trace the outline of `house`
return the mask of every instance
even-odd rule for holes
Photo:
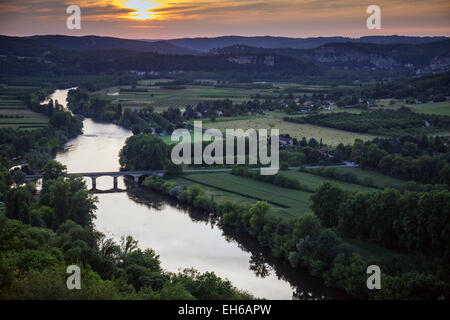
[[[311,106],[307,105],[302,106],[300,108],[300,112],[303,113],[308,113],[310,110]]]
[[[293,139],[292,139],[287,135],[280,135],[279,137],[279,141],[281,145],[286,146],[292,146],[294,143]]]

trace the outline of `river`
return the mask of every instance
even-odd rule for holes
[[[128,192],[99,194],[96,215],[95,225],[97,229],[118,242],[122,236],[130,235],[138,241],[141,248],[153,248],[160,256],[161,264],[164,269],[173,272],[186,268],[195,268],[201,272],[213,271],[220,277],[229,279],[238,288],[247,291],[257,297],[269,299],[333,299],[346,298],[342,293],[325,287],[320,279],[309,276],[306,271],[293,270],[285,263],[271,257],[269,253],[259,247],[253,239],[221,228],[197,211],[182,207],[171,199],[158,194],[131,187]],[[113,124],[97,123],[90,119],[84,119],[84,134],[68,142],[62,151],[56,155],[56,160],[66,165],[69,172],[88,172],[115,171],[119,170],[118,154],[131,132]],[[97,188],[103,190],[111,189],[113,185],[112,177],[97,178]],[[57,90],[57,101],[66,107],[67,90]],[[119,179],[119,188],[127,188],[123,179]]]

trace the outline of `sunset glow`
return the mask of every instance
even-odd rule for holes
[[[85,35],[95,34],[131,38],[146,38],[163,39],[185,37],[210,37],[228,35],[263,36],[267,35],[295,37],[342,36],[352,37],[395,34],[402,35],[450,35],[450,2],[446,0],[415,1],[413,6],[410,1],[398,1],[380,0],[376,2],[381,8],[383,29],[379,30],[367,30],[365,21],[367,17],[366,11],[368,4],[357,0],[342,0],[338,1],[324,0],[109,0],[77,0],[76,4],[81,8],[83,29],[71,32],[65,27],[66,7],[73,2],[56,0],[6,0],[0,2],[0,33],[12,35],[52,34]]]
[[[119,7],[130,9],[134,10],[124,17],[129,19],[142,20],[150,20],[156,18],[157,14],[152,10],[162,6],[161,4],[151,0],[124,0],[126,1],[120,1]]]

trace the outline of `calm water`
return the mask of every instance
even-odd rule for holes
[[[131,188],[128,192],[120,193],[100,194],[95,225],[98,230],[119,241],[121,236],[132,235],[139,243],[142,248],[153,248],[160,256],[163,269],[173,272],[192,267],[202,272],[211,271],[224,278],[228,278],[236,287],[247,291],[258,297],[270,299],[318,298],[345,298],[341,293],[324,287],[321,281],[297,270],[293,270],[287,265],[272,257],[258,246],[252,239],[220,228],[201,213],[184,208],[172,200],[158,194]],[[127,137],[131,136],[131,132],[115,125],[98,123],[86,118],[84,122],[84,134],[66,144],[65,150],[57,154],[56,159],[67,166],[69,172],[85,172],[114,171],[119,169],[118,154]],[[111,189],[113,185],[112,177],[97,178],[97,188],[103,190]],[[65,104],[64,94],[68,90],[59,90],[57,98],[60,104]],[[126,188],[123,179],[119,184],[119,188]],[[90,180],[86,180],[90,186]]]

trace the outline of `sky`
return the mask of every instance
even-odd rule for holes
[[[109,36],[134,39],[168,39],[188,37],[211,37],[228,35],[259,36],[267,35],[293,37],[341,36],[354,37],[380,35],[450,36],[450,0],[372,0],[368,2],[361,0],[191,0],[115,0],[111,1],[97,0],[0,0],[0,35],[25,36],[40,34],[91,35]],[[381,30],[369,30],[366,25],[367,16],[366,10],[369,5],[378,5],[381,9]],[[69,30],[66,26],[66,21],[69,16],[66,12],[68,5],[78,5],[81,10],[81,30]]]

